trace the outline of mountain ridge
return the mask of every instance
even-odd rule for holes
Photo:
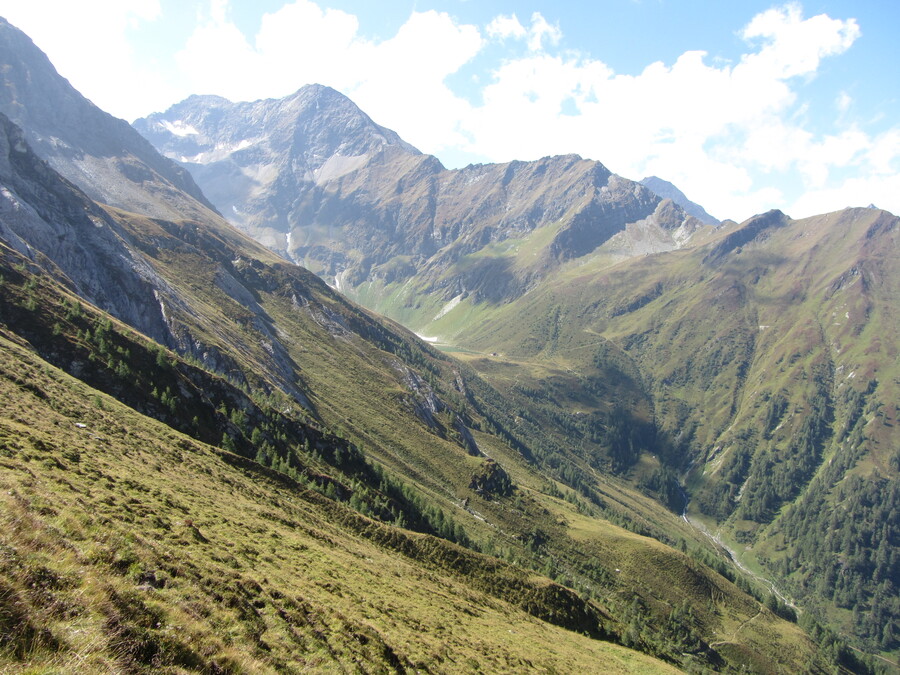
[[[505,417],[486,396],[493,396],[473,377],[463,371],[463,367],[417,347],[411,336],[407,338],[372,318],[361,315],[346,301],[339,299],[318,278],[270,255],[255,260],[248,256],[242,264],[231,250],[221,250],[225,242],[209,238],[203,249],[232,261],[234,282],[197,287],[206,274],[219,275],[221,268],[203,261],[199,250],[192,250],[205,235],[192,222],[170,223],[108,208],[106,214],[135,238],[134,243],[163,278],[176,279],[167,269],[183,255],[185,264],[176,268],[183,284],[194,288],[195,298],[183,298],[197,310],[208,293],[219,299],[214,303],[224,309],[223,317],[209,317],[221,322],[240,307],[236,304],[230,309],[228,297],[243,301],[244,312],[231,319],[253,334],[258,328],[252,314],[269,317],[285,331],[302,338],[302,345],[292,344],[290,358],[297,359],[295,372],[305,380],[304,390],[309,392],[312,407],[302,411],[279,397],[263,383],[250,377],[256,356],[245,353],[243,362],[232,356],[225,364],[228,372],[219,375],[207,369],[221,367],[222,359],[185,360],[175,354],[170,355],[93,308],[82,306],[71,293],[61,292],[57,283],[43,272],[54,270],[41,256],[34,256],[34,263],[21,263],[12,249],[0,247],[3,279],[0,312],[4,332],[25,347],[49,359],[115,399],[126,402],[191,437],[204,436],[211,442],[221,429],[222,460],[229,465],[246,468],[261,504],[282,510],[284,500],[293,501],[305,493],[295,493],[307,484],[339,501],[348,501],[373,518],[394,522],[400,517],[421,519],[420,526],[448,538],[468,541],[469,536],[483,537],[490,529],[485,522],[502,523],[504,528],[536,527],[534,518],[545,512],[540,505],[547,497],[541,495],[525,467],[512,436],[506,436],[512,447],[504,451],[498,442],[504,434]],[[654,584],[644,589],[649,607],[632,611],[635,627],[627,638],[620,623],[594,601],[584,605],[578,594],[559,585],[529,582],[501,563],[478,562],[465,552],[456,553],[424,540],[409,539],[343,510],[331,511],[331,499],[324,502],[312,499],[334,513],[345,537],[347,527],[380,543],[426,565],[432,575],[439,560],[444,560],[453,574],[472,581],[464,582],[494,593],[505,587],[531,615],[594,635],[595,639],[607,636],[669,659],[680,659],[673,650],[696,644],[693,629],[686,628],[685,636],[671,635],[644,616],[665,612],[674,599],[672,584]],[[580,550],[589,545],[605,561],[600,568],[595,560],[578,575],[586,580],[603,579],[610,556],[621,557],[623,549],[643,562],[625,566],[624,578],[640,573],[646,565],[658,566],[662,576],[686,574],[704,584],[712,584],[730,599],[720,612],[706,612],[702,621],[704,633],[734,620],[745,621],[756,609],[756,603],[726,580],[664,545],[614,528],[607,534],[580,540]],[[4,464],[11,472],[6,480],[12,491],[28,489],[18,481],[31,454],[27,447],[47,458],[49,468],[67,471],[70,463],[87,462],[88,447],[78,442],[54,462],[51,458],[60,454],[52,428],[38,432],[22,433],[17,425],[7,426],[10,420],[25,420],[19,406],[35,406],[13,396],[4,399],[8,406],[2,418],[3,452],[12,459]],[[117,402],[108,403],[95,392],[70,401],[59,394],[39,376],[33,362],[24,367],[25,379],[18,379],[5,372],[3,384],[43,402],[52,401],[55,406],[65,405],[69,414],[93,424],[97,414],[106,416],[112,404],[113,420],[120,414]],[[439,502],[454,507],[454,513],[466,514],[470,535],[441,511],[423,505],[422,499],[396,487],[396,478],[375,469],[361,453],[357,444],[365,446],[369,457],[378,456],[392,471],[410,462],[429,469],[417,490],[442,492],[456,483],[456,490],[467,490],[462,508],[456,498]],[[151,659],[189,659],[181,665],[200,662],[151,626],[144,626],[126,615],[115,619],[114,626],[128,626],[126,635],[143,635],[142,642],[129,636],[127,644],[153,645],[146,651],[133,651],[129,656],[93,650],[92,658],[140,669]],[[185,580],[179,565],[188,564],[188,559],[177,555],[175,563],[161,564],[164,554],[143,543],[130,549],[138,558],[131,557],[128,567],[135,575],[113,585],[131,597],[130,578],[158,589],[157,583],[171,584],[174,589],[190,587],[203,565],[191,563],[193,571]],[[490,481],[479,483],[479,493],[472,486],[471,473],[483,460],[472,456],[472,448],[450,431],[462,428],[460,422],[473,427],[469,434],[477,437],[477,448],[498,459],[514,473],[516,486],[512,491],[492,488]],[[766,633],[776,628],[780,654],[794,662],[810,652],[810,642],[795,628],[777,629],[780,619],[769,614],[759,628]],[[563,553],[571,544],[562,521],[554,522],[543,515],[544,526],[527,547],[516,539],[509,539],[503,546],[514,545],[533,555],[552,539]],[[148,480],[124,469],[123,463],[96,451],[90,453],[93,467],[113,461],[119,468],[105,503],[109,506],[133,493],[114,486],[117,480],[132,488]],[[15,576],[6,573],[3,583],[14,590],[3,596],[15,599],[16,617],[43,616],[36,602]],[[209,545],[213,525],[205,511],[195,504],[188,512],[198,517],[182,519],[187,540]],[[386,402],[398,396],[400,405],[381,403],[382,413],[391,417],[388,425],[372,417],[351,426],[347,415],[365,415],[366,407],[354,402],[361,394],[378,395]],[[40,659],[42,654],[70,653],[75,647],[69,639],[49,638],[30,641],[21,653]],[[161,449],[155,456],[157,464],[170,461],[173,442],[176,456],[206,452],[190,441],[170,437],[160,443]],[[26,494],[65,505],[69,518],[85,518],[68,492],[61,502],[58,493],[31,490]],[[413,450],[411,433],[417,426],[421,447],[440,445],[442,452],[435,456],[406,454]],[[276,667],[285,656],[280,650],[268,657],[269,649],[258,650],[248,645],[251,654]],[[278,606],[282,592],[277,585],[265,579],[257,583]],[[371,380],[368,388],[361,388],[358,372],[380,368],[378,385]],[[170,519],[175,516],[162,502],[156,508],[164,529],[173,530]],[[286,487],[281,497],[269,495],[260,474]],[[723,658],[739,663],[743,657],[725,652],[703,652],[702,660]],[[322,423],[309,416],[347,425],[338,433],[317,430]],[[185,620],[163,603],[156,611],[176,625]],[[22,556],[34,555],[20,539],[15,538],[5,544]],[[15,645],[24,644],[36,629],[33,624],[17,619],[16,627],[25,631],[23,641],[16,640]],[[105,437],[120,437],[118,422],[104,422],[100,428]],[[192,624],[192,630],[201,631],[205,644],[219,644],[210,628]],[[5,343],[1,346],[14,364],[28,362]],[[262,251],[235,233],[234,241],[248,247],[243,253]],[[338,358],[345,364],[338,370],[325,368],[325,361]],[[430,363],[430,382],[413,371]],[[154,383],[151,396],[140,396],[138,392],[148,381]],[[464,403],[454,401],[454,386],[466,391]],[[400,442],[406,451],[391,456],[389,444]],[[325,381],[350,377],[350,383],[332,382],[333,392],[327,392]],[[27,504],[16,506],[25,518],[35,519]],[[196,316],[190,325],[198,336],[204,320]],[[572,550],[561,554],[574,565],[580,554]],[[27,145],[16,149],[16,142],[9,144],[12,153],[30,154]],[[45,177],[52,178],[52,170],[38,158],[32,158],[36,165],[45,167]],[[119,440],[102,445],[127,454],[133,450],[119,450]],[[231,557],[238,570],[244,563],[222,551],[213,555]],[[399,502],[389,510],[384,501],[387,494]],[[202,473],[190,480],[197,490],[204,479]],[[619,488],[607,487],[619,500],[626,498]],[[222,479],[222,468],[204,470]],[[621,604],[614,593],[605,595],[619,608]],[[279,475],[302,477],[298,485]],[[223,357],[233,349],[223,344],[219,349]],[[94,406],[100,413],[84,413],[85,406]],[[221,571],[202,572],[201,577],[221,575]],[[677,625],[690,626],[690,620],[679,617]],[[222,489],[214,483],[203,486],[202,490]],[[576,649],[562,658],[580,658]],[[672,568],[657,561],[680,561]],[[328,345],[344,345],[336,355]],[[93,615],[97,608],[83,608],[80,612]],[[243,625],[244,618],[231,619],[236,627]],[[332,654],[332,659],[340,663],[347,657]],[[312,348],[317,353],[302,358],[302,353]],[[247,289],[235,294],[232,283]],[[168,498],[183,503],[185,494]],[[181,528],[174,528],[173,536],[179,541]],[[285,435],[300,435],[292,444]],[[79,421],[75,429],[87,428],[87,423]],[[193,358],[189,349],[180,347],[187,357]],[[652,644],[640,635],[654,635]],[[127,424],[145,426],[131,418]],[[350,435],[355,441],[348,443],[342,435]],[[164,582],[160,582],[160,569],[165,570]],[[294,316],[292,324],[281,312]],[[78,192],[75,187],[63,182],[67,189]],[[263,469],[270,466],[275,470],[269,475]],[[377,662],[377,653],[365,657]],[[394,634],[393,630],[383,627],[384,634]],[[7,174],[5,184],[15,187]],[[378,440],[378,435],[385,435],[392,440]],[[316,374],[309,365],[326,372]],[[640,508],[647,509],[650,505],[646,499]],[[446,383],[448,376],[453,377],[453,386]],[[87,486],[94,479],[88,471]],[[353,594],[363,592],[360,587],[354,587]],[[493,432],[485,431],[485,425],[495,428]],[[136,606],[144,607],[143,601],[135,600]],[[243,601],[235,600],[236,606],[243,607]],[[96,574],[107,574],[101,566]],[[248,313],[255,303],[260,308]],[[352,588],[341,586],[343,594]],[[280,631],[284,628],[273,626],[270,630]],[[78,537],[86,536],[77,527]],[[749,647],[755,655],[759,647]],[[364,429],[373,423],[377,429]],[[404,438],[395,435],[403,429]],[[357,364],[347,369],[346,362]],[[494,534],[488,543],[498,540]],[[10,124],[10,134],[17,132]],[[310,330],[319,335],[314,340]],[[530,452],[525,445],[520,452]],[[340,411],[329,411],[339,405]],[[473,411],[464,411],[471,404]],[[106,644],[98,638],[96,644]]]
[[[570,414],[584,417],[564,427],[587,440],[616,430],[616,398],[632,406],[631,429],[608,448],[608,465],[646,486],[674,509],[679,503],[678,473],[686,480],[696,517],[720,519],[733,546],[744,545],[752,562],[756,556],[823,615],[879,646],[896,644],[863,620],[846,618],[847,596],[795,584],[803,569],[829,575],[824,559],[795,568],[773,566],[769,556],[781,524],[773,517],[784,507],[791,531],[804,532],[804,548],[822,548],[797,519],[799,504],[815,500],[822,514],[830,513],[839,489],[820,486],[823,458],[837,440],[832,424],[853,425],[865,401],[891,402],[890,386],[846,390],[825,372],[835,359],[823,337],[832,331],[814,304],[830,302],[811,286],[813,269],[835,271],[830,285],[851,272],[825,250],[785,256],[784,250],[800,251],[791,236],[814,222],[828,228],[855,221],[860,212],[853,209],[795,222],[777,209],[740,223],[728,221],[715,227],[690,218],[675,201],[691,204],[672,184],[652,181],[670,200],[577,156],[550,157],[532,162],[472,166],[450,172],[405,155],[387,166],[362,163],[320,185],[325,203],[312,196],[290,237],[313,239],[296,257],[349,296],[462,353],[487,380],[518,400],[531,424],[549,429]],[[793,373],[782,385],[786,393],[767,391],[775,417],[789,398],[793,403],[792,427],[798,438],[756,438],[750,421],[740,440],[722,435],[739,416],[759,416],[756,409],[741,411],[748,373],[772,357],[769,366]],[[772,320],[758,317],[771,305],[781,305],[793,321],[785,339],[798,345],[793,360],[807,354],[803,369],[787,368],[779,351],[763,340]],[[855,591],[854,606],[867,607],[894,626],[896,613],[884,590],[869,584]],[[587,297],[573,303],[579,283],[605,296],[603,281],[616,275],[633,280],[631,289],[610,282],[615,302]],[[892,497],[880,474],[870,473],[865,484],[879,503]],[[635,333],[628,323],[662,306],[684,313],[674,317],[663,311]],[[606,340],[599,351],[571,330],[573,326]],[[889,335],[897,333],[896,316],[887,309],[878,318]],[[873,229],[871,256],[892,247],[890,236],[875,237]],[[754,297],[758,283],[774,284],[777,278],[791,290],[766,287],[766,301]],[[852,476],[860,456],[848,455],[837,465]],[[694,461],[705,470],[703,477],[685,472]],[[559,356],[582,349],[594,359]],[[877,453],[868,455],[888,468],[890,459]],[[310,194],[302,182],[291,185],[300,194]],[[860,453],[873,452],[874,444],[862,443]],[[729,451],[713,452],[726,438]],[[672,274],[660,279],[656,265]],[[853,316],[861,331],[865,315]],[[887,468],[888,487],[897,477]],[[789,260],[802,267],[783,270]],[[695,270],[679,268],[691,259]],[[882,565],[879,576],[894,574]],[[330,236],[316,238],[316,227]],[[640,268],[645,279],[630,276]],[[832,236],[827,245],[843,246]],[[779,241],[785,250],[769,249]]]
[[[77,183],[94,199],[100,202],[163,217],[200,213],[207,209],[214,210],[188,172],[173,162],[161,157],[148,142],[132,134],[128,123],[96,108],[59,75],[44,53],[23,33],[0,17],[0,62],[5,64],[4,78],[5,86],[0,93],[0,110],[25,131],[28,141],[36,153],[63,175]],[[56,103],[52,106],[45,105],[50,100]]]
[[[323,166],[329,158],[345,156],[352,166],[353,158],[366,153],[377,153],[384,146],[395,146],[410,154],[421,154],[393,132],[377,125],[351,102],[331,88],[320,85],[309,85],[286,97],[234,104],[222,97],[194,96],[172,106],[165,112],[136,120],[133,126],[152,142],[193,169],[204,184],[211,186],[226,176],[239,174],[245,177],[226,192],[218,190],[212,191],[226,214],[240,226],[247,224],[245,200],[258,205],[253,195],[266,187],[268,181],[284,180],[267,164],[255,166],[251,176],[244,173],[245,165],[259,155],[271,154],[270,146],[279,145],[288,149],[281,162],[290,162],[289,172],[305,180],[319,181],[322,175],[341,174],[340,161],[333,161],[330,166]],[[335,127],[318,134],[309,132],[309,119],[317,114],[328,114]],[[283,227],[287,222],[282,209],[266,208],[258,217]],[[362,131],[367,133],[359,143],[345,142],[345,136],[358,136]],[[220,160],[222,166],[206,169],[205,163]]]
[[[670,182],[656,176],[650,176],[641,179],[640,183],[662,197],[671,199],[682,207],[689,214],[695,217],[702,222],[708,225],[717,226],[722,222],[709,214],[703,207],[687,198],[683,192]]]
[[[218,136],[201,99],[188,99],[165,112],[135,121],[134,126],[169,157],[183,161],[232,222],[271,248],[309,267],[354,297],[360,285],[378,281],[388,268],[393,278],[429,277],[431,286],[450,286],[446,300],[470,286],[479,286],[485,271],[452,273],[451,268],[460,257],[478,253],[487,247],[530,236],[538,231],[556,230],[524,268],[489,283],[494,300],[509,300],[527,291],[530,281],[570,259],[585,256],[631,224],[639,229],[648,227],[658,232],[656,249],[676,248],[703,226],[676,206],[657,212],[662,199],[638,184],[610,173],[602,164],[572,155],[446,170],[435,157],[420,154],[392,132],[388,143],[383,126],[346,124],[344,112],[334,120],[324,113],[336,108],[362,114],[352,102],[330,89],[313,84],[284,99],[232,104],[225,108],[228,119],[241,118],[243,124],[230,124],[227,136]],[[337,135],[331,144],[318,144],[320,158],[314,163],[292,164],[297,138],[319,139]],[[225,154],[197,153],[191,139],[170,130],[180,126],[210,137]],[[281,109],[297,98],[318,103],[300,118],[285,116]],[[290,141],[263,133],[272,124],[283,138],[286,126],[292,129]],[[665,233],[680,228],[677,240]],[[264,144],[251,140],[265,135]]]
[[[614,343],[638,374],[660,432],[657,453],[665,453],[691,496],[690,516],[725,539],[751,563],[754,559],[807,605],[887,649],[899,609],[878,580],[899,572],[882,547],[896,546],[894,497],[898,484],[896,382],[898,274],[896,259],[900,219],[885,211],[850,209],[795,221],[776,210],[726,228],[711,242],[670,255],[625,261],[611,273],[595,274],[579,269],[554,280],[493,317],[482,311],[479,323],[469,325],[460,346],[481,353],[492,351],[531,363],[565,351],[567,368],[588,374],[600,338]],[[847,529],[839,514],[850,495],[840,486],[846,480],[868,495],[865,509],[856,511],[857,547],[870,547],[866,564],[841,548],[829,531]],[[835,565],[853,580],[853,597],[822,582],[836,574]],[[663,475],[641,477],[647,460],[633,455],[635,479],[658,485]],[[846,612],[849,606],[878,615],[879,622],[870,623]],[[551,310],[557,315],[555,333],[540,319]],[[881,522],[892,523],[876,536]],[[509,316],[526,318],[517,325]]]

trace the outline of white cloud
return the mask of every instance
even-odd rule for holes
[[[539,11],[532,14],[530,27],[526,29],[514,13],[510,16],[502,15],[497,16],[486,26],[485,31],[489,38],[504,40],[510,39],[525,40],[529,50],[533,52],[541,51],[544,47],[545,42],[551,46],[557,45],[562,38],[562,32],[559,25],[551,25]]]
[[[850,110],[853,104],[853,98],[846,92],[842,91],[835,100],[835,106],[839,113],[844,114]]]
[[[528,32],[528,47],[533,51],[538,51],[542,49],[545,40],[552,45],[558,44],[562,37],[562,32],[558,25],[550,25],[540,12],[534,12],[531,19],[531,26]]]
[[[376,122],[401,132],[406,140],[433,153],[465,142],[460,126],[471,110],[470,104],[452,91],[446,81],[482,49],[483,39],[475,26],[457,26],[447,14],[429,11],[422,13],[413,13],[394,38],[370,47],[365,62],[365,76],[360,84],[347,92]]]
[[[63,76],[102,108],[124,115],[137,110],[148,101],[148,92],[164,86],[161,75],[146,70],[137,62],[129,40],[129,32],[143,23],[158,20],[161,13],[160,0],[95,0],[86,8],[83,3],[69,0],[4,0],[2,11],[5,18],[28,35],[48,56]],[[123,99],[135,103],[132,107],[122,106]]]
[[[256,98],[255,94],[265,78],[265,74],[259,71],[260,60],[243,34],[234,24],[224,20],[217,12],[213,12],[213,19],[196,29],[187,42],[183,51],[179,52],[175,57],[187,91],[204,94],[213,93],[230,98]],[[259,73],[256,79],[252,78],[253,73]]]
[[[866,163],[872,174],[876,176],[895,176],[900,175],[900,128],[894,128],[875,138],[868,146],[866,156]]]
[[[828,135],[817,143],[810,143],[807,147],[800,149],[803,153],[798,161],[798,168],[805,177],[808,188],[819,189],[827,183],[831,170],[857,165],[860,159],[864,157],[872,141],[867,135],[854,127],[835,135]]]
[[[552,53],[564,36],[537,11],[526,28],[514,14],[497,16],[483,29],[457,23],[445,12],[414,12],[393,38],[377,42],[360,38],[357,18],[344,12],[323,9],[311,0],[297,0],[264,17],[258,35],[247,38],[229,21],[226,0],[214,0],[212,17],[196,30],[177,59],[193,85],[237,100],[286,95],[309,81],[332,85],[348,95],[374,118],[428,153],[455,150],[501,162],[571,152],[603,161],[611,170],[636,179],[652,172],[672,181],[716,215],[740,219],[771,207],[784,206],[785,194],[773,176],[799,174],[808,190],[823,190],[834,182],[833,174],[843,167],[875,161],[890,166],[893,159],[871,154],[872,140],[854,126],[817,137],[806,125],[800,86],[817,73],[822,59],[845,52],[861,34],[857,22],[820,15],[805,19],[797,4],[769,10],[754,17],[740,33],[749,49],[735,64],[708,59],[704,51],[686,51],[673,64],[651,63],[639,75],[618,75],[600,60],[578,55]],[[446,82],[481,53],[486,39],[522,41],[529,51],[496,66],[477,103],[457,95]]]
[[[807,191],[789,207],[784,209],[791,216],[797,218],[810,216],[851,207],[863,207],[872,204],[879,208],[887,209],[894,213],[898,213],[897,196],[900,192],[900,173],[887,176],[860,176],[846,179],[834,187]]]
[[[526,37],[527,31],[514,13],[510,16],[497,16],[486,26],[486,31],[489,37],[503,40],[511,38],[520,39]]]
[[[853,129],[840,136],[826,140],[819,152],[831,164],[832,174],[827,181],[813,185],[795,200],[788,212],[796,217],[808,216],[835,210],[850,206],[866,206],[871,204],[900,214],[900,128],[894,128],[872,138]]]
[[[859,26],[853,18],[846,21],[833,19],[823,14],[803,20],[802,10],[799,4],[791,4],[784,7],[770,9],[754,17],[741,33],[744,40],[760,39],[765,46],[759,53],[745,56],[743,61],[782,79],[814,73],[823,57],[842,53],[847,50],[860,35]]]
[[[855,20],[840,21],[821,15],[804,19],[798,5],[789,5],[756,15],[741,33],[750,49],[736,64],[709,62],[703,51],[684,52],[671,66],[659,62],[650,64],[637,76],[617,75],[599,60],[576,56],[560,57],[544,51],[505,62],[494,71],[493,81],[483,90],[484,102],[470,116],[471,148],[495,159],[532,159],[549,153],[574,152],[603,161],[612,170],[635,179],[652,172],[672,181],[716,215],[741,219],[770,207],[783,206],[785,195],[772,178],[780,174],[798,171],[810,190],[825,187],[834,169],[861,162],[872,140],[855,127],[818,137],[805,125],[799,86],[816,73],[823,58],[845,52],[861,34]],[[543,35],[535,19],[529,36]]]
[[[214,93],[238,100],[285,96],[307,83],[320,82],[342,90],[375,119],[426,152],[506,161],[572,152],[604,162],[611,170],[635,179],[653,173],[672,181],[716,216],[740,219],[772,207],[806,209],[810,198],[795,198],[795,185],[832,203],[862,192],[868,180],[886,208],[900,212],[900,189],[890,193],[900,169],[900,128],[875,137],[854,123],[855,104],[847,91],[835,91],[824,103],[828,110],[810,108],[805,87],[819,72],[823,60],[844,53],[862,35],[856,22],[822,15],[805,18],[798,4],[777,7],[753,17],[738,34],[748,44],[744,54],[730,63],[697,50],[685,52],[672,63],[652,62],[636,75],[619,75],[598,58],[561,49],[563,31],[536,11],[524,25],[515,14],[498,16],[481,28],[460,23],[441,11],[413,12],[393,37],[379,41],[362,37],[356,16],[307,0],[294,0],[263,16],[255,35],[242,32],[232,17],[230,0],[200,0],[203,10],[188,38],[180,37],[176,56],[160,55],[157,63],[137,64],[129,40],[138,29],[167,21],[158,0],[96,0],[86,4],[60,0],[3,0],[6,17],[31,35],[68,78],[100,106],[131,118],[158,110],[192,93]],[[834,115],[831,126],[813,127],[808,120]],[[459,75],[478,86],[462,96]],[[500,45],[507,54],[491,63]],[[170,62],[177,70],[162,70]]]
[[[353,62],[361,58],[367,44],[357,37],[358,23],[355,16],[336,10],[322,10],[315,3],[304,0],[288,3],[275,12],[263,15],[260,29],[252,43],[231,20],[227,0],[213,0],[209,17],[198,26],[176,57],[187,91],[219,94],[233,100],[251,100],[289,95],[304,84],[317,82],[343,88],[358,82],[359,71],[352,67]]]
[[[360,38],[357,17],[338,10],[324,10],[309,0],[296,0],[263,17],[259,32],[251,42],[219,6],[225,0],[214,0],[216,7],[209,20],[195,30],[177,59],[191,91],[209,91],[237,101],[285,96],[310,83],[322,83],[343,91],[380,124],[396,129],[413,145],[425,144],[431,152],[462,142],[458,121],[466,116],[469,105],[450,90],[445,81],[480,50],[484,41],[475,26],[459,26],[446,14],[433,11],[414,12],[393,38],[376,43]]]

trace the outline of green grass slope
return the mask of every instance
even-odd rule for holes
[[[829,662],[797,626],[783,620],[735,585],[742,578],[724,563],[724,555],[686,522],[619,476],[642,446],[653,441],[652,403],[625,354],[607,345],[589,385],[630,393],[614,407],[586,396],[579,404],[594,407],[574,416],[560,415],[552,400],[538,406],[525,402],[541,395],[533,386],[493,386],[467,365],[429,347],[400,326],[370,314],[338,295],[311,273],[282,260],[229,227],[215,214],[191,220],[163,220],[96,205],[31,154],[12,126],[5,126],[7,145],[0,166],[10,218],[0,223],[12,249],[0,243],[0,318],[9,339],[92,388],[89,406],[107,412],[105,395],[189,438],[184,453],[204,443],[222,460],[241,469],[250,485],[265,476],[306,494],[338,515],[346,536],[368,538],[429,569],[436,566],[463,579],[471,589],[502,600],[542,621],[596,639],[607,638],[687,668],[779,670]],[[29,619],[18,600],[11,605],[8,631],[36,639],[45,622]],[[74,403],[45,393],[33,368],[15,384],[52,409]],[[651,492],[671,483],[658,457],[647,465]],[[143,652],[138,661],[175,658],[184,645],[173,644]],[[559,395],[566,391],[571,369],[561,361]],[[171,351],[134,330],[148,327]],[[94,297],[129,326],[90,305]],[[40,438],[36,449],[55,447],[51,435]],[[365,579],[352,578],[356,594],[365,594]],[[197,467],[190,466],[181,481],[193,481]],[[291,555],[276,544],[272,559]],[[12,411],[2,419],[15,422],[22,414]],[[591,445],[572,443],[583,432]],[[608,459],[608,466],[590,454],[595,450]],[[12,425],[11,440],[26,429]],[[113,518],[99,525],[115,529]],[[289,669],[284,660],[271,667]],[[90,456],[78,449],[79,462]]]
[[[572,672],[664,672],[671,668],[642,654],[541,621],[534,614],[571,611],[576,604],[562,587],[441,541],[376,523],[278,473],[192,439],[136,413],[34,357],[4,329],[0,377],[3,407],[0,423],[0,514],[0,600],[3,640],[0,665],[5,672],[257,672],[314,670],[318,672],[445,672],[549,670]]]
[[[546,420],[583,419],[584,456],[622,471],[676,509],[682,507],[677,483],[680,478],[691,496],[690,514],[732,546],[749,566],[758,564],[805,607],[874,650],[896,651],[900,614],[893,582],[900,574],[895,553],[900,542],[897,502],[900,439],[897,430],[900,273],[897,254],[898,218],[875,209],[851,209],[795,222],[777,211],[725,229],[704,246],[631,260],[612,267],[602,260],[582,260],[514,304],[482,308],[461,345],[484,356],[471,361],[489,380],[518,397]],[[620,412],[609,412],[623,396],[632,412],[624,437]],[[555,382],[568,381],[567,396]]]

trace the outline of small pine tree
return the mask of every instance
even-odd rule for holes
[[[264,466],[269,466],[269,456],[261,446],[257,451],[255,458],[256,462]]]

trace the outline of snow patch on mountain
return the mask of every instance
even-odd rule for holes
[[[161,124],[168,131],[174,135],[180,137],[184,137],[194,135],[199,135],[199,131],[195,127],[180,120],[173,121],[163,120]]]

